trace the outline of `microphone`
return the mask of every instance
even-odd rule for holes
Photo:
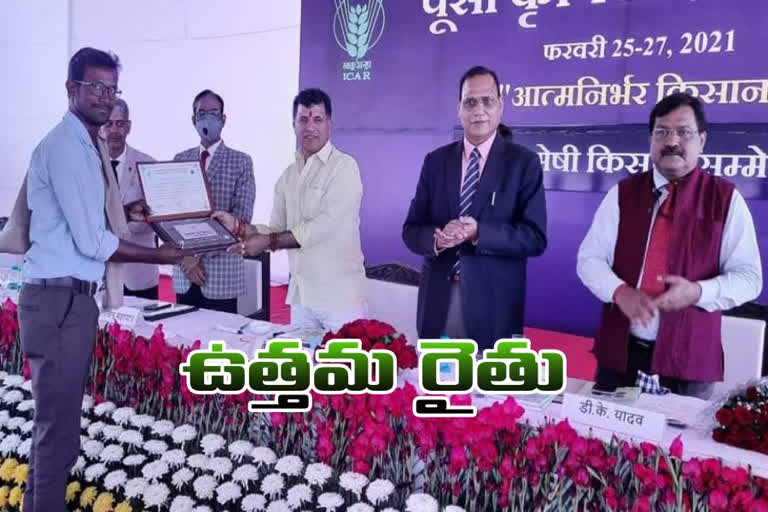
[[[653,204],[649,209],[648,211],[650,214],[653,210],[654,205],[656,204],[662,195],[662,189],[660,188],[653,188],[652,190],[652,194],[654,199]]]

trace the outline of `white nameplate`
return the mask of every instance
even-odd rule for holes
[[[135,328],[138,319],[141,312],[138,308],[124,306],[113,312],[113,318],[122,328],[131,329]]]
[[[658,443],[663,441],[664,431],[666,424],[666,417],[662,414],[632,407],[614,402],[580,394],[564,393],[562,416],[572,422],[576,422],[625,435],[619,437],[625,437],[629,436]]]

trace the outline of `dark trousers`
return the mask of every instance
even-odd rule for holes
[[[155,286],[150,288],[139,290],[131,290],[124,286],[124,295],[134,296],[137,297],[157,301],[159,296],[159,286]]]
[[[18,313],[22,348],[29,361],[35,407],[27,483],[24,498],[24,512],[63,512],[65,508],[65,492],[69,473],[80,452],[80,433],[81,405],[97,333],[99,310],[93,298],[64,287],[47,287],[25,284],[20,292]]]
[[[651,371],[652,360],[655,343],[642,340],[630,335],[628,346],[628,360],[627,371],[623,373],[598,367],[595,379],[596,383],[594,388],[599,390],[612,391],[619,387],[635,387],[637,378],[638,370],[650,375]],[[672,393],[706,399],[710,398],[714,389],[714,382],[702,382],[659,376],[661,386],[669,388]]]
[[[194,306],[204,309],[214,310],[223,312],[237,314],[237,298],[227,299],[209,299],[203,295],[199,286],[192,284],[186,293],[177,294],[177,303]]]

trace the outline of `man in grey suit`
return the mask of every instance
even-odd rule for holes
[[[249,155],[226,146],[221,139],[221,131],[226,121],[223,98],[207,88],[194,98],[192,121],[200,137],[200,145],[175,155],[174,160],[183,161],[199,160],[209,186],[214,210],[225,211],[238,218],[247,225],[251,221],[255,197],[255,183],[252,160]],[[244,260],[240,254],[219,253],[186,257],[179,267],[174,268],[173,282],[178,302],[203,308],[233,313],[237,313],[237,297],[246,293]]]
[[[109,119],[101,128],[102,138],[106,140],[113,171],[118,184],[122,203],[127,206],[144,199],[136,166],[137,162],[154,162],[152,157],[135,149],[127,144],[126,140],[131,128],[129,108],[125,101],[118,98],[114,103]],[[159,271],[156,265],[137,263],[123,265],[124,294],[158,301],[158,291]],[[156,247],[155,233],[147,222],[128,222],[131,234],[130,241],[145,247]]]

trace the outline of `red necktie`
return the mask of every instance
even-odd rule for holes
[[[208,158],[210,154],[207,150],[205,150],[201,152],[200,157],[200,161],[201,169],[205,174],[206,170],[206,163]]]
[[[666,186],[668,193],[667,197],[658,210],[651,232],[647,250],[640,289],[652,297],[657,297],[665,291],[665,283],[658,280],[658,276],[665,274],[667,270],[667,264],[668,248],[672,223],[672,216],[677,189],[677,185],[669,182]]]

